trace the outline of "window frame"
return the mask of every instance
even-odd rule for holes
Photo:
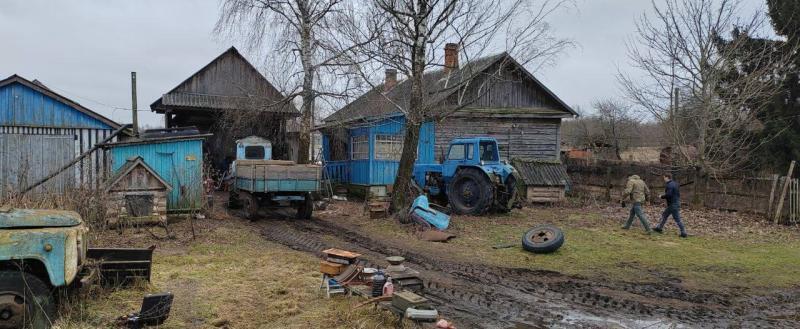
[[[447,154],[447,160],[450,161],[460,161],[469,160],[473,159],[474,148],[473,143],[460,143],[456,144],[451,144]],[[463,147],[464,151],[463,154],[465,155],[461,158],[455,159],[451,158],[451,153],[453,149],[453,147]]]
[[[404,136],[399,134],[376,134],[373,155],[375,160],[398,161],[401,159],[404,142]]]
[[[350,160],[368,160],[370,152],[369,151],[369,135],[360,135],[358,136],[352,136],[350,140]]]

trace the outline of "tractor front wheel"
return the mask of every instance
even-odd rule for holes
[[[518,195],[517,182],[515,175],[509,175],[504,186],[500,187],[502,189],[498,193],[498,211],[504,213],[510,212],[517,200]]]
[[[452,209],[456,214],[465,215],[481,215],[488,211],[492,204],[493,200],[493,187],[491,182],[485,173],[475,168],[465,168],[458,171],[453,178],[448,187],[448,199]]]
[[[0,271],[0,329],[21,328],[50,328],[55,316],[55,306],[47,284],[35,276],[21,270],[14,271]]]

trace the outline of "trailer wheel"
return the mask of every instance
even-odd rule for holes
[[[486,212],[492,204],[493,200],[493,187],[491,182],[485,173],[475,168],[465,168],[458,171],[448,187],[448,199],[455,213],[462,215],[480,215]]]
[[[300,204],[297,209],[296,219],[311,219],[313,211],[313,199],[311,194],[307,193],[304,200]]]
[[[259,205],[257,199],[252,193],[243,191],[238,194],[242,209],[243,217],[252,221],[258,219],[258,215]]]
[[[48,285],[35,276],[20,270],[14,271],[0,271],[0,329],[23,328],[50,328],[55,316],[55,306]]]
[[[547,253],[554,252],[562,246],[564,242],[564,234],[559,228],[549,225],[544,225],[535,227],[527,231],[522,238],[522,245],[525,250],[536,253]]]

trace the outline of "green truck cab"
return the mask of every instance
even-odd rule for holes
[[[152,249],[101,248],[89,248],[87,238],[88,229],[79,214],[73,211],[34,209],[14,209],[0,206],[0,329],[17,328],[49,328],[55,317],[56,304],[53,295],[56,290],[75,287],[91,282],[96,278],[107,277],[107,282],[124,284],[139,277],[149,280],[152,255]]]

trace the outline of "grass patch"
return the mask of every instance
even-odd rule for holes
[[[390,220],[348,219],[356,222],[360,229],[377,238],[389,239],[420,252],[438,255],[457,261],[486,263],[495,266],[553,271],[595,279],[640,282],[680,282],[688,288],[719,290],[742,287],[758,289],[765,288],[783,288],[795,286],[800,275],[800,239],[795,232],[768,231],[726,235],[694,236],[687,239],[678,238],[673,222],[664,234],[645,235],[638,223],[628,231],[620,229],[625,215],[616,210],[610,215],[597,210],[555,208],[526,208],[507,215],[494,215],[483,217],[454,216],[448,231],[459,236],[445,244],[425,242],[415,239],[407,229]],[[540,224],[555,224],[565,232],[566,242],[556,253],[540,255],[527,252],[520,247],[493,249],[496,245],[512,243],[521,244],[521,236],[527,229]],[[691,218],[687,224],[691,233]],[[336,221],[349,220],[337,217]]]
[[[165,241],[155,251],[152,283],[135,289],[123,289],[111,291],[87,291],[63,308],[61,319],[55,324],[61,328],[109,328],[117,317],[138,310],[143,295],[148,292],[172,291],[175,295],[171,316],[163,328],[303,328],[316,327],[339,328],[369,328],[390,327],[394,318],[388,314],[368,309],[350,310],[357,300],[341,297],[326,299],[318,288],[322,276],[318,272],[318,259],[311,255],[266,242],[253,228],[238,220],[217,221],[212,227],[206,227],[198,240],[183,242]],[[209,220],[200,225],[207,225],[216,221]],[[178,232],[185,228],[174,227]]]

